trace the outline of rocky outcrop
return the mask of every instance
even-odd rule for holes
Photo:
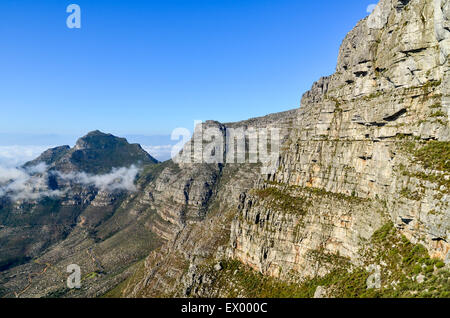
[[[279,171],[247,198],[243,209],[233,223],[229,255],[267,275],[278,276],[294,271],[306,277],[315,275],[315,270],[326,274],[327,268],[316,268],[314,259],[309,257],[312,252],[318,250],[347,257],[357,263],[359,247],[388,219],[393,221],[401,232],[411,241],[425,245],[433,257],[449,260],[450,247],[448,241],[450,232],[448,151],[450,132],[448,117],[448,61],[443,56],[448,46],[439,34],[435,21],[442,21],[442,13],[448,6],[448,1],[416,1],[407,2],[381,1],[376,10],[347,35],[341,47],[336,73],[315,83],[312,89],[303,96],[300,111],[288,142],[290,147],[282,156]],[[286,213],[282,200],[288,201],[303,200],[301,213]],[[425,161],[434,156],[435,164]]]
[[[229,241],[231,220],[244,201],[248,192],[263,176],[261,172],[262,163],[248,163],[248,156],[245,163],[224,162],[219,164],[181,163],[176,165],[172,164],[163,171],[157,180],[149,184],[146,192],[150,193],[155,211],[161,217],[161,221],[151,225],[153,231],[166,239],[166,243],[148,256],[135,276],[131,277],[120,292],[120,296],[136,296],[157,297],[175,295],[191,295],[189,284],[198,267],[219,255],[225,255],[224,245]],[[224,135],[224,140],[227,128],[260,129],[280,128],[280,140],[286,140],[290,133],[290,128],[297,111],[290,111],[234,123],[222,124],[211,120],[196,128],[196,134],[201,134],[211,127],[218,128]],[[187,157],[194,159],[198,156],[204,157],[205,153],[197,154],[188,144],[182,151],[191,153]],[[247,135],[245,140],[247,151],[250,136]],[[225,144],[222,148],[226,159],[226,149]]]
[[[126,139],[103,133],[99,131],[92,131],[85,136],[79,139],[74,147],[64,146],[48,150],[36,159],[24,165],[29,167],[44,163],[48,165],[49,169],[65,173],[77,171],[94,174],[101,174],[108,173],[114,168],[130,167],[132,164],[138,165],[153,164],[158,162],[142,149],[140,145],[136,144],[129,144]]]

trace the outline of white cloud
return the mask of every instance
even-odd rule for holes
[[[0,196],[7,195],[14,200],[28,199],[29,200],[38,199],[44,196],[50,196],[61,195],[60,191],[53,191],[48,189],[47,184],[47,178],[45,175],[46,165],[42,164],[26,169],[19,167],[25,163],[36,158],[50,146],[25,146],[13,145],[11,146],[0,146]]]
[[[0,146],[0,196],[6,195],[13,200],[37,200],[44,197],[58,197],[63,195],[70,190],[70,186],[64,187],[64,190],[51,190],[48,186],[49,173],[47,170],[47,166],[43,163],[33,167],[24,168],[20,167],[25,163],[36,158],[51,146],[23,146],[16,145],[12,146]],[[129,168],[123,168],[113,169],[110,173],[101,175],[94,175],[83,173],[75,173],[63,174],[59,172],[51,172],[68,184],[73,185],[78,185],[93,186],[100,190],[112,192],[117,190],[136,191],[134,181],[139,171],[138,167],[132,166]],[[150,153],[160,160],[168,153],[170,158],[170,145],[166,146],[149,146]]]
[[[52,147],[50,146],[26,146],[14,145],[12,146],[0,146],[0,166],[7,167],[17,167],[25,163],[38,157],[41,153]]]
[[[0,167],[0,196],[7,195],[13,200],[35,200],[44,197],[62,196],[62,192],[57,190],[50,190],[47,184],[48,176],[46,172],[45,173],[46,168],[45,164],[40,164],[29,169],[19,168],[14,168]]]
[[[76,184],[87,185],[92,185],[101,190],[106,191],[124,190],[129,191],[135,191],[136,189],[134,183],[135,178],[139,172],[138,168],[134,166],[129,167],[131,168],[121,168],[113,169],[111,173],[100,175],[93,175],[82,172],[83,173],[73,173],[65,174],[58,172],[56,173],[58,177],[65,181],[68,181]]]
[[[8,182],[12,180],[18,179],[22,177],[25,173],[24,171],[14,168],[8,168],[0,166],[0,184]]]
[[[94,175],[83,173],[75,173],[63,174],[59,172],[50,172],[64,181],[69,182],[70,185],[62,190],[53,190],[48,187],[48,183],[49,173],[45,164],[42,163],[36,166],[28,168],[16,168],[0,167],[0,196],[6,195],[14,201],[21,200],[37,200],[44,197],[60,197],[70,190],[71,185],[79,185],[94,186],[99,190],[112,192],[117,190],[136,191],[134,181],[139,171],[137,167],[112,169],[111,173],[100,175]]]

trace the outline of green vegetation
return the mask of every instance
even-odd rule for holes
[[[341,101],[338,99],[334,97],[329,97],[330,101],[331,100],[335,103],[336,107],[336,112],[341,112],[343,111],[341,107],[342,105]]]
[[[443,126],[447,126],[448,125],[448,121],[445,121],[440,118],[438,118],[434,120],[433,123],[437,123]]]
[[[25,164],[25,167],[30,167],[42,162],[48,165],[54,164],[54,170],[64,171],[71,169],[75,166],[77,170],[93,174],[105,174],[110,172],[114,168],[130,167],[132,165],[141,165],[157,163],[157,160],[148,155],[138,144],[129,144],[126,139],[116,137],[110,134],[105,134],[99,131],[94,131],[83,137],[77,141],[77,147],[71,149],[69,146],[58,147],[50,149],[45,152],[37,159]],[[67,165],[70,161],[71,165]]]
[[[166,161],[166,162],[155,164],[149,164],[144,166],[138,177],[137,183],[140,184],[147,184],[152,181],[156,180],[163,170],[167,168],[171,168],[176,174],[179,170],[179,166],[171,161]]]
[[[423,147],[415,151],[414,155],[421,163],[425,168],[429,168],[435,170],[450,172],[450,142],[446,141],[430,141]]]
[[[399,166],[399,170],[403,175],[436,184],[442,193],[450,193],[450,179],[444,176],[450,174],[450,142],[446,141],[434,141],[422,142],[409,140],[407,140],[402,142],[401,150],[406,153],[412,156],[415,161],[421,164],[424,168],[443,172],[445,174],[439,173],[427,173],[420,171],[411,172],[406,166],[402,165]],[[411,198],[411,194],[405,191],[401,193],[403,196]]]
[[[70,147],[68,146],[62,146],[53,148],[47,150],[36,159],[28,162],[24,164],[24,167],[27,168],[33,167],[42,162],[48,165],[50,165],[54,162],[58,161],[59,160],[70,151]]]
[[[67,295],[70,291],[70,289],[66,287],[59,289],[55,291],[49,293],[43,298],[61,298]]]
[[[422,197],[422,193],[421,195],[418,191],[414,191],[414,192],[407,188],[403,188],[400,192],[400,194],[401,196],[406,198],[410,200],[420,201]]]
[[[428,298],[433,297],[450,298],[450,272],[441,260],[430,258],[425,248],[419,244],[413,244],[405,237],[399,234],[391,221],[374,233],[371,239],[361,251],[364,261],[361,266],[351,265],[349,260],[341,256],[328,254],[321,250],[310,252],[310,256],[323,266],[329,268],[329,273],[322,277],[314,277],[298,283],[284,281],[263,275],[235,260],[222,261],[223,270],[218,272],[213,269],[213,264],[206,268],[206,274],[213,277],[212,287],[217,288],[228,297],[281,298],[312,298],[318,286],[322,286],[330,296],[341,298],[396,298],[415,297]],[[379,266],[380,272],[381,288],[367,288],[367,281],[374,272],[369,270],[369,265]],[[296,274],[291,274],[292,279]]]
[[[344,201],[351,203],[361,203],[370,201],[370,199],[362,198],[357,197],[356,193],[357,192],[353,191],[351,196],[346,194],[330,192],[323,189],[317,188],[303,188],[303,190],[319,196],[322,196],[329,197]]]
[[[429,81],[423,85],[419,86],[409,87],[411,88],[406,88],[406,91],[413,91],[417,89],[423,90],[422,91],[425,96],[426,95],[432,92],[432,89],[441,85],[441,80],[437,80],[439,81]]]
[[[434,118],[437,117],[447,117],[447,114],[440,110],[438,111],[437,111],[431,114],[430,117]]]
[[[103,174],[111,172],[112,168],[130,167],[131,165],[141,163],[147,163],[152,162],[141,151],[139,145],[130,145],[122,149],[116,149],[119,148],[115,145],[105,149],[93,149],[77,150],[71,154],[70,161],[82,171],[93,174]]]
[[[280,187],[284,189],[289,192],[298,191],[308,194],[308,196],[310,195],[322,197],[327,197],[333,199],[345,201],[349,203],[353,203],[355,204],[369,202],[371,199],[364,198],[360,198],[357,196],[355,191],[353,191],[352,195],[348,195],[341,193],[330,192],[320,188],[307,187],[303,187],[292,185],[283,184],[275,182],[266,182],[267,185],[273,186]]]
[[[100,274],[100,272],[99,271],[96,271],[92,272],[88,274],[84,277],[82,277],[82,281],[85,280],[93,279],[99,276]]]
[[[431,174],[420,172],[415,172],[415,173],[404,170],[403,175],[430,182],[438,185],[438,189],[443,193],[450,193],[450,180],[446,180],[443,176],[439,175]]]
[[[122,298],[127,286],[134,286],[140,281],[144,278],[145,274],[145,258],[140,260],[129,267],[125,268],[124,271],[129,270],[132,274],[122,279],[120,283],[101,296],[101,298]]]
[[[400,235],[391,222],[375,232],[371,240],[371,246],[363,251],[365,259],[364,267],[355,268],[351,271],[340,265],[329,274],[322,278],[316,278],[313,285],[324,286],[331,291],[334,297],[434,297],[450,297],[450,287],[448,280],[450,274],[448,269],[443,269],[444,265],[442,261],[430,258],[425,248],[421,244],[414,245],[405,237]],[[370,273],[365,270],[369,264],[381,265],[381,289],[367,289],[367,279]],[[417,275],[423,275],[425,280],[421,283],[417,281]]]
[[[440,103],[436,103],[432,105],[431,104],[430,109],[437,109],[442,108],[442,104]]]
[[[385,94],[383,93],[385,92],[379,91],[372,93],[366,96],[362,97],[362,100],[369,101],[373,99],[377,98]]]
[[[302,197],[291,196],[287,190],[283,191],[273,187],[269,187],[261,190],[254,190],[253,193],[268,203],[270,207],[279,211],[287,213],[306,214],[305,208],[308,203],[306,199]]]
[[[236,260],[225,260],[221,262],[223,269],[219,272],[215,272],[213,263],[207,268],[206,272],[210,275],[215,276],[213,283],[214,287],[217,287],[228,297],[234,298],[239,296],[243,296],[247,298],[300,298],[305,296],[302,288],[300,285],[293,283],[288,283],[262,274],[253,270],[249,267]],[[230,283],[235,284],[239,289],[230,288]]]
[[[439,81],[429,81],[421,87],[426,95],[427,94],[433,90],[431,89],[437,87],[441,85],[441,80],[437,80]]]

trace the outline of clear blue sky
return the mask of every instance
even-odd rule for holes
[[[168,134],[176,127],[191,128],[195,119],[204,120],[234,121],[298,107],[301,96],[318,77],[334,73],[339,46],[345,35],[358,21],[367,15],[366,7],[377,0],[313,0],[238,0],[206,1],[172,0],[144,1],[120,0],[22,1],[1,0],[0,5],[0,110],[0,134],[59,134],[82,135],[91,130],[98,129],[119,135],[134,134]],[[78,30],[66,28],[66,6],[72,3],[80,5],[82,12],[82,28]]]

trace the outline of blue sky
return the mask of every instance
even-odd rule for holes
[[[0,136],[4,143],[12,143],[4,136],[49,134],[74,137],[96,129],[119,135],[167,135],[176,127],[191,128],[194,120],[214,119],[224,122],[240,120],[298,107],[301,96],[319,77],[334,73],[340,42],[359,20],[367,16],[366,7],[375,0],[317,1],[291,0],[240,0],[204,1],[174,0],[142,1],[122,0],[22,1],[1,0],[0,5],[0,38],[2,42],[0,53],[0,106],[3,114],[0,118]],[[81,8],[82,29],[68,29],[66,25],[66,6],[76,2]]]

